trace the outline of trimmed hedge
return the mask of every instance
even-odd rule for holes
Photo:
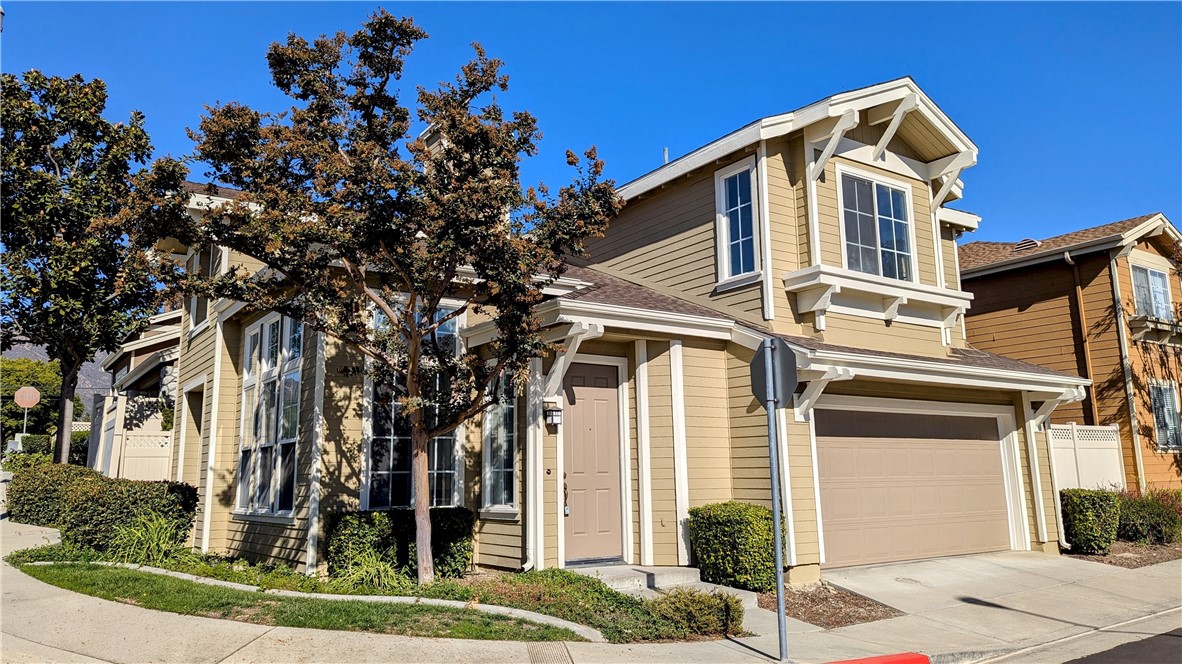
[[[1107,554],[1112,544],[1116,540],[1120,515],[1120,509],[1117,495],[1108,491],[1081,489],[1065,489],[1060,491],[1064,531],[1073,553],[1096,554]]]
[[[72,545],[94,548],[101,551],[109,549],[118,531],[118,526],[135,526],[141,516],[156,515],[174,523],[178,546],[187,538],[193,525],[198,498],[196,488],[188,484],[166,481],[141,481],[103,477],[96,474],[97,478],[75,482],[65,494],[61,525],[63,542]]]
[[[7,505],[10,519],[14,522],[45,527],[60,527],[64,521],[65,499],[78,482],[102,480],[102,476],[95,471],[80,466],[51,463],[51,457],[21,453],[15,456],[24,461],[34,457],[45,462],[21,467],[13,466],[14,474],[7,488]]]
[[[14,474],[7,491],[7,503],[10,519],[15,522],[61,529],[63,542],[70,546],[100,550],[108,549],[120,526],[134,527],[142,518],[153,515],[166,519],[175,525],[178,545],[187,538],[194,520],[197,503],[197,489],[190,485],[174,482],[139,481],[106,477],[90,469],[72,465],[52,463],[47,455],[22,453],[17,456],[22,460],[42,462],[14,466]]]
[[[691,543],[704,581],[761,592],[775,590],[774,535],[771,509],[760,506],[732,501],[693,508],[689,512],[689,528]]]
[[[90,432],[86,431],[76,431],[71,434],[70,450],[67,462],[73,465],[85,466],[87,462],[89,439]],[[56,443],[56,438],[48,435],[31,435],[22,437],[22,453],[47,454],[53,458],[53,447]]]
[[[658,598],[646,601],[646,606],[652,614],[671,623],[688,634],[710,636],[723,636],[742,633],[744,609],[740,600],[734,595],[727,593],[711,593],[690,589],[673,589]]]
[[[1117,535],[1120,540],[1139,543],[1166,544],[1177,541],[1182,534],[1182,514],[1177,507],[1169,502],[1170,494],[1162,492],[1152,492],[1147,495],[1141,496],[1121,494],[1119,504],[1119,519]]]
[[[350,568],[375,553],[411,577],[417,575],[414,511],[405,507],[386,511],[351,512],[338,514],[329,530],[327,546],[327,561],[330,575],[338,577],[346,574]],[[476,514],[464,507],[431,508],[430,515],[432,526],[432,549],[436,576],[440,578],[460,577],[471,567],[473,552],[473,532]]]

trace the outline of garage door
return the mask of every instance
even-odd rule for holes
[[[1010,549],[1008,511],[997,420],[992,418],[828,410],[817,410],[815,416],[826,566],[834,567]]]

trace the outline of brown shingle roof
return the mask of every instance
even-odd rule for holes
[[[564,296],[560,299],[575,300],[672,313],[678,313],[731,321],[739,325],[766,333],[766,328],[743,321],[739,321],[717,310],[661,293],[643,285],[601,272],[593,268],[571,265],[565,275],[594,285]],[[897,359],[907,361],[924,362],[1075,378],[1073,375],[972,348],[952,348],[949,358],[933,357],[830,344],[808,337],[789,335],[777,335],[792,344],[811,350],[846,353],[865,356]]]
[[[242,191],[211,183],[201,183],[189,181],[185,181],[182,185],[182,189],[187,193],[212,195],[233,200],[238,198]]]
[[[1153,213],[1072,232],[1044,239],[1027,248],[1017,249],[1018,242],[998,242],[976,241],[959,246],[958,250],[961,272],[967,271],[1020,258],[1060,252],[1080,244],[1118,236],[1148,221],[1159,213]]]

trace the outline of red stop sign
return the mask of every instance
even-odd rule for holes
[[[23,408],[31,408],[37,405],[40,400],[40,394],[38,390],[31,386],[26,386],[17,390],[14,394],[14,400],[17,405]]]

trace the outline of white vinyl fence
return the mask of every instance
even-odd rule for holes
[[[1054,459],[1057,486],[1061,489],[1071,488],[1102,489],[1124,489],[1125,481],[1119,429],[1115,426],[1086,426],[1070,424],[1066,425],[1051,425],[1046,432]]]

